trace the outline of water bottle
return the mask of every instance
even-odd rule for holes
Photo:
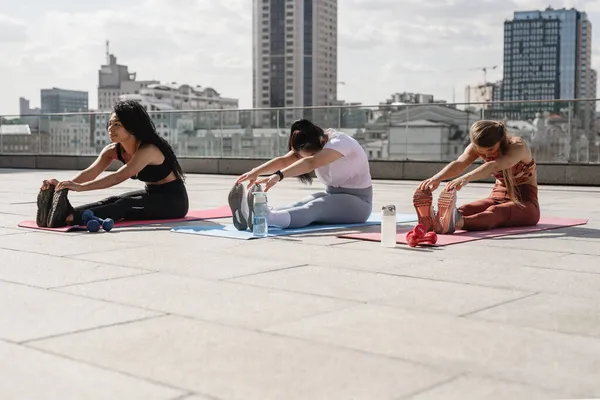
[[[381,236],[381,246],[386,247],[396,247],[396,227],[397,223],[396,216],[396,207],[393,205],[387,205],[382,207],[382,213]]]
[[[268,226],[267,217],[268,213],[266,193],[262,192],[254,192],[253,215],[253,236],[258,237],[266,237],[268,234]]]

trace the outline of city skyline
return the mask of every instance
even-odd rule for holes
[[[240,108],[252,108],[252,2],[243,0],[188,2],[159,0],[137,1],[124,6],[114,0],[104,1],[101,8],[66,0],[60,0],[49,4],[39,1],[28,2],[28,10],[23,4],[10,3],[0,11],[0,57],[8,62],[0,63],[0,114],[18,114],[19,97],[29,98],[33,107],[39,107],[40,89],[50,87],[88,91],[90,108],[97,109],[97,71],[105,56],[105,42],[110,39],[112,52],[139,74],[137,79],[196,84],[213,87],[224,96],[240,99]],[[498,65],[498,69],[487,71],[488,82],[502,79],[504,21],[512,18],[514,11],[542,10],[549,6],[556,8],[572,6],[587,13],[593,26],[600,27],[600,0],[564,1],[519,0],[500,2],[455,0],[431,2],[380,0],[338,0],[338,80],[345,83],[338,86],[338,100],[376,104],[395,92],[416,92],[433,94],[436,99],[464,101],[464,86],[483,81],[483,73],[478,67]],[[598,68],[600,57],[600,30],[593,31],[592,68]]]

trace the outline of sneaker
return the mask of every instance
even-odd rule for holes
[[[248,226],[248,216],[249,212],[248,207],[248,203],[246,195],[246,190],[244,185],[240,183],[235,184],[229,193],[228,198],[229,205],[232,213],[233,223],[236,229],[241,230],[239,231],[247,230]]]
[[[63,227],[67,225],[66,220],[67,216],[73,211],[73,209],[67,198],[68,190],[64,189],[54,193],[52,200],[52,205],[48,217],[47,226],[51,228]]]
[[[36,223],[38,227],[47,227],[48,218],[52,204],[54,193],[55,185],[50,185],[48,189],[40,190],[37,197],[37,208]]]
[[[432,193],[429,189],[423,190],[417,189],[413,196],[413,204],[417,213],[418,219],[418,224],[423,224],[426,228],[426,232],[432,231],[434,227],[434,222],[435,218],[433,206],[433,198]]]
[[[249,211],[248,214],[247,224],[250,230],[253,230],[253,221],[254,215],[253,211],[254,201],[254,197],[253,193],[258,192],[263,192],[262,186],[259,184],[254,184],[250,189],[248,192],[247,197],[247,202]]]
[[[456,228],[456,224],[460,216],[456,205],[457,195],[455,190],[448,191],[444,190],[440,195],[438,201],[438,215],[435,221],[435,232],[439,234],[451,234],[455,232]]]

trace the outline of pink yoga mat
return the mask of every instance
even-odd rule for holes
[[[155,224],[163,224],[175,222],[195,221],[205,219],[212,219],[227,218],[232,216],[231,210],[229,206],[223,206],[217,208],[205,210],[197,210],[189,211],[186,217],[178,219],[158,220],[123,221],[117,222],[115,223],[114,228],[124,227],[139,226]],[[19,227],[27,228],[60,232],[68,232],[86,230],[88,229],[84,226],[69,226],[57,228],[38,227],[35,221],[24,221],[18,224]]]
[[[577,219],[551,218],[541,218],[540,222],[536,226],[528,227],[502,228],[497,228],[489,231],[471,232],[460,230],[450,235],[438,235],[438,239],[435,246],[443,246],[490,238],[527,233],[561,228],[586,224],[588,219]],[[337,235],[341,238],[380,242],[381,238],[381,232],[374,232],[372,233],[360,233]],[[407,244],[406,239],[406,233],[414,228],[414,226],[406,227],[402,226],[397,228],[396,243],[401,244]],[[423,243],[418,246],[426,246],[429,244]]]

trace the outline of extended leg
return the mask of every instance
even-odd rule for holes
[[[86,210],[90,210],[94,212],[94,214],[100,218],[110,218],[117,222],[120,218],[119,217],[123,212],[123,205],[114,205],[122,199],[133,198],[141,198],[148,193],[144,190],[138,190],[129,192],[119,195],[109,197],[97,202],[85,204],[74,208],[71,216],[67,217],[67,223],[74,225],[78,225],[82,223],[81,218],[82,213]]]
[[[276,223],[276,225],[286,228],[294,228],[307,226],[314,223],[327,224],[359,223],[364,222],[368,219],[372,211],[372,204],[356,196],[343,193],[338,194],[329,194],[319,197],[300,206],[284,210],[271,210],[268,217],[269,225],[274,221],[282,221],[284,217],[288,216],[289,223]]]
[[[121,197],[117,201],[89,208],[98,218],[110,218],[115,221],[124,220],[157,220],[181,218],[187,214],[189,207],[187,197],[183,197],[171,194],[149,194],[145,192],[138,195],[132,195],[125,197]],[[73,214],[80,222],[82,210],[78,213]]]
[[[328,195],[327,193],[323,192],[316,192],[305,197],[298,201],[288,205],[280,207],[274,207],[273,210],[287,210],[305,205],[310,202],[317,199]]]
[[[467,216],[474,215],[480,213],[484,211],[490,207],[499,203],[494,198],[485,198],[483,199],[477,200],[470,203],[465,204],[457,208],[459,212],[462,216]]]
[[[74,211],[80,211],[82,212],[87,209],[90,209],[114,203],[119,200],[123,198],[130,197],[136,197],[148,193],[144,190],[138,190],[125,193],[119,195],[111,196],[96,202],[83,205],[74,208]]]
[[[462,229],[470,231],[476,231],[487,230],[500,227],[534,226],[539,222],[540,216],[540,212],[539,205],[534,202],[527,202],[520,206],[511,201],[505,203],[494,205],[484,211],[477,214],[463,217]]]

